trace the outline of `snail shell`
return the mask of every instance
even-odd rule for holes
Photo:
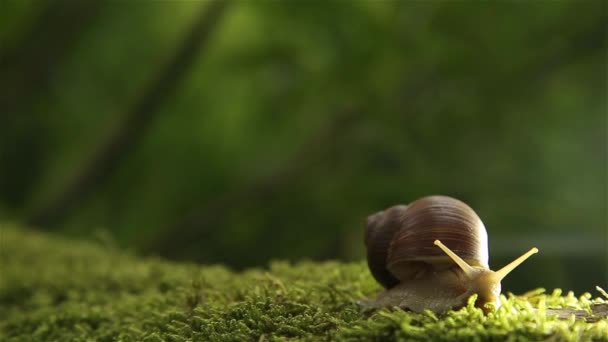
[[[488,241],[486,229],[478,215],[467,205],[461,201],[447,196],[427,196],[412,202],[409,206],[398,205],[368,217],[365,243],[367,248],[368,262],[372,275],[386,288],[390,288],[405,280],[413,278],[431,268],[439,269],[454,266],[454,262],[440,249],[434,245],[434,240],[439,240],[471,265],[488,268]]]

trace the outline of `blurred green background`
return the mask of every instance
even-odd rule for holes
[[[221,263],[236,269],[266,265],[270,259],[362,260],[364,217],[396,203],[407,203],[426,194],[447,194],[465,201],[477,211],[489,230],[491,267],[498,268],[534,245],[541,251],[503,282],[503,288],[516,292],[538,287],[585,291],[608,284],[607,183],[607,1],[311,1],[305,2],[255,1],[210,2],[180,1],[50,1],[2,1],[0,20],[0,218],[60,234],[99,239],[140,253],[209,264]]]

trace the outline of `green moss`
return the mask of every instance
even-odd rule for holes
[[[300,340],[479,340],[608,340],[608,319],[602,318],[595,323],[573,318],[560,319],[548,313],[554,308],[566,308],[590,311],[591,302],[605,302],[586,293],[580,297],[555,291],[549,295],[536,290],[522,297],[508,296],[499,310],[486,316],[472,305],[443,315],[409,313],[398,310],[363,310],[356,301],[379,291],[379,287],[370,276],[363,262],[347,264],[332,262],[320,263],[304,262],[293,265],[282,262],[272,263],[268,269],[254,269],[239,273],[234,273],[222,267],[172,263],[157,259],[142,259],[108,246],[91,242],[73,241],[3,225],[0,234],[0,340],[15,341],[85,340],[108,341],[267,341],[293,339]]]

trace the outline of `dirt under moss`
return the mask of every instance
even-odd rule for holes
[[[365,310],[356,301],[380,291],[364,263],[306,262],[295,264],[274,261],[267,269],[256,269],[235,273],[223,267],[173,263],[153,258],[141,258],[100,243],[77,241],[52,236],[4,224],[0,228],[0,340],[15,341],[261,341],[288,340],[432,340],[436,341],[473,340],[589,340],[608,341],[608,318],[596,318],[594,323],[568,315],[560,319],[554,313],[564,308],[573,312],[591,313],[590,306],[608,302],[608,298],[594,298],[589,293],[576,297],[571,293],[532,291],[526,295],[503,297],[501,309],[487,315],[472,306],[440,315],[411,313],[398,310]]]

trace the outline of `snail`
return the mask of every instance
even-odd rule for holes
[[[366,301],[367,305],[374,307],[386,307],[395,306],[416,312],[422,312],[427,309],[437,313],[465,306],[469,297],[477,293],[475,305],[486,312],[490,310],[488,303],[492,303],[497,309],[500,305],[501,280],[530,256],[538,252],[538,248],[533,248],[498,271],[490,270],[488,264],[488,239],[485,227],[478,215],[466,204],[456,199],[445,196],[427,196],[419,199],[407,205],[397,205],[367,217],[365,232],[365,241],[368,265],[372,275],[386,290],[382,292],[374,299]]]

